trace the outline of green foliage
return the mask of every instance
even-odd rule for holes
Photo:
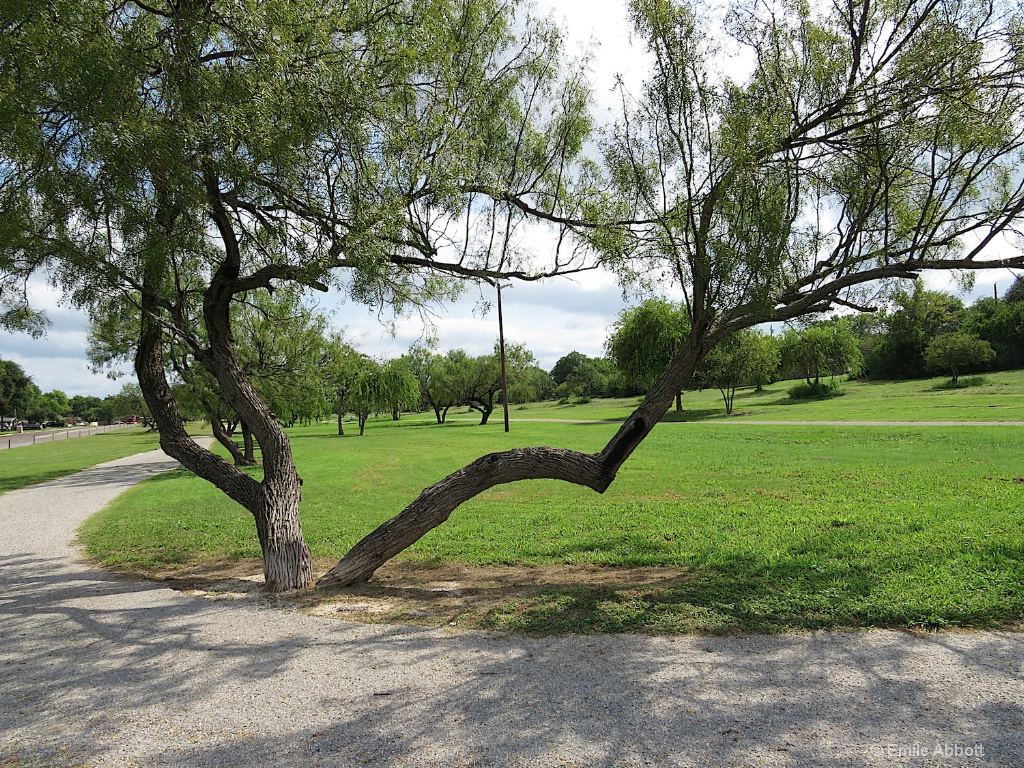
[[[814,324],[800,330],[788,328],[780,343],[779,352],[783,369],[795,372],[806,379],[807,384],[818,384],[823,376],[832,376],[848,373],[857,374],[863,362],[858,341],[847,322],[838,320]]]
[[[913,292],[898,291],[894,298],[895,311],[884,318],[884,334],[867,359],[866,366],[871,376],[877,378],[918,378],[924,376],[928,370],[925,358],[925,351],[930,339],[938,335],[955,331],[963,320],[964,310],[962,302],[949,294],[925,289],[923,281],[917,280]]]
[[[625,379],[628,384],[642,391],[649,389],[668,365],[678,349],[682,341],[690,332],[689,318],[684,307],[659,299],[649,299],[636,307],[622,311],[612,327],[605,344],[608,358]]]
[[[720,342],[705,358],[695,375],[695,383],[702,387],[714,387],[720,389],[728,416],[732,414],[737,389],[744,385],[761,385],[768,382],[774,375],[780,361],[779,347],[773,338],[751,329],[744,329]]]
[[[361,435],[363,435],[366,423],[371,413],[393,413],[412,408],[418,407],[420,396],[419,385],[415,376],[402,360],[392,360],[382,364],[370,361],[363,365],[353,384],[350,396],[350,406],[357,415]]]
[[[40,390],[25,373],[21,366],[14,362],[0,359],[0,416],[18,416],[22,418],[27,418],[41,396]]]
[[[932,371],[950,373],[953,385],[957,383],[960,371],[984,366],[994,358],[995,353],[987,342],[969,334],[961,332],[938,335],[928,343],[925,353],[926,366]]]
[[[1011,295],[1012,287],[1003,299],[987,298],[975,302],[967,311],[959,330],[987,341],[995,352],[993,367],[1004,370],[1020,368],[1024,367],[1024,302]]]
[[[794,400],[815,400],[832,398],[843,394],[837,381],[836,380],[826,381],[803,382],[794,386],[788,390],[788,397]]]

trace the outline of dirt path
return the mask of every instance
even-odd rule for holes
[[[112,462],[67,478],[0,496],[0,763],[5,768],[93,765],[150,766],[1024,766],[1024,635],[1009,633],[912,634],[882,631],[732,638],[611,636],[547,638],[350,623],[283,610],[255,600],[215,601],[190,596],[145,582],[117,578],[80,563],[71,544],[76,526],[130,484],[175,466],[158,451]]]

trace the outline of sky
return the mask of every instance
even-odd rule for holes
[[[540,366],[550,371],[559,358],[574,350],[590,356],[601,356],[608,329],[621,311],[636,301],[626,301],[612,274],[591,271],[569,278],[555,278],[542,283],[520,284],[502,292],[506,341],[524,344],[535,354]],[[87,323],[84,314],[62,303],[60,295],[37,281],[31,299],[38,308],[46,309],[52,324],[45,338],[36,340],[25,335],[0,332],[0,358],[16,361],[43,391],[59,389],[68,394],[103,396],[117,392],[132,376],[115,379],[91,371],[85,356]],[[568,33],[567,53],[580,57],[589,52],[590,72],[598,121],[607,120],[615,109],[614,85],[618,74],[635,93],[646,68],[643,53],[631,44],[624,0],[536,0],[539,12],[551,14]],[[396,357],[424,338],[425,328],[419,317],[399,319],[392,330],[378,316],[377,311],[347,300],[335,292],[318,298],[320,308],[329,312],[334,325],[360,350],[378,357]],[[490,352],[498,336],[493,288],[484,293],[473,287],[458,301],[438,310],[434,320],[439,349],[463,348],[473,356]],[[992,295],[994,281],[1000,294],[1010,285],[1011,275],[980,273],[971,297]],[[934,288],[950,288],[951,282],[941,277],[928,283]],[[486,303],[493,305],[489,313],[482,310]]]

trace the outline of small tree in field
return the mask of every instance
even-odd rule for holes
[[[841,322],[815,324],[802,330],[788,329],[781,342],[780,349],[783,366],[798,371],[805,379],[809,387],[819,388],[822,376],[832,376],[838,373],[856,373],[863,362],[857,337],[847,325]]]
[[[736,391],[740,386],[755,385],[761,381],[769,382],[779,364],[779,355],[776,347],[770,338],[752,329],[745,329],[723,340],[705,358],[693,377],[702,386],[712,386],[718,388],[722,395],[727,415],[732,415]]]
[[[612,326],[611,333],[605,343],[608,358],[629,383],[645,391],[654,384],[671,361],[680,344],[690,331],[689,319],[684,307],[661,299],[649,299],[636,307],[623,311]],[[676,411],[682,411],[680,391],[676,396]]]
[[[415,376],[401,360],[392,360],[382,364],[370,361],[365,364],[354,382],[349,400],[350,406],[357,416],[360,436],[364,435],[366,423],[371,413],[394,412],[397,408],[418,406],[420,396],[419,384]]]
[[[957,384],[960,370],[987,365],[996,355],[988,342],[963,332],[938,335],[928,343],[925,354],[925,361],[928,368],[936,372],[950,372],[952,384]]]

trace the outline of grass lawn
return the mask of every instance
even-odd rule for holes
[[[354,619],[370,617],[535,632],[762,632],[844,627],[1016,627],[1024,613],[1024,445],[1017,427],[890,427],[762,426],[711,422],[659,425],[625,466],[605,495],[547,480],[494,488],[456,511],[450,520],[378,573],[381,578],[309,609]],[[416,417],[370,423],[365,437],[338,438],[330,425],[292,430],[294,451],[304,483],[303,518],[307,539],[323,569],[375,526],[399,511],[424,487],[483,453],[514,446],[548,444],[595,451],[617,428],[612,424],[519,423],[505,436],[499,421],[484,428],[465,421],[439,427]],[[82,539],[90,556],[113,567],[174,575],[212,568],[214,575],[258,571],[259,552],[251,516],[205,483],[179,470],[138,486],[83,526]],[[564,418],[556,408],[527,408],[529,416]],[[930,398],[917,381],[907,401]],[[1003,386],[1017,388],[1024,377]]]
[[[98,434],[14,448],[0,452],[0,493],[65,476],[94,465],[142,452],[158,448],[158,435],[140,428],[129,428]]]
[[[941,378],[893,382],[853,381],[842,383],[842,396],[824,400],[798,401],[788,398],[788,391],[800,381],[777,382],[758,394],[751,388],[738,390],[732,417],[726,417],[722,399],[717,389],[686,393],[682,397],[683,413],[669,412],[665,420],[682,421],[697,421],[721,419],[791,421],[797,420],[892,421],[1024,421],[1024,370],[986,374],[982,377],[961,377],[961,383],[971,380],[974,385],[953,389],[947,387],[949,378]],[[555,401],[510,408],[511,419],[541,418],[624,420],[637,404],[637,398],[597,399],[583,405],[559,404]],[[451,418],[475,418],[471,413],[452,413]],[[500,418],[501,414],[497,412],[491,418]]]

